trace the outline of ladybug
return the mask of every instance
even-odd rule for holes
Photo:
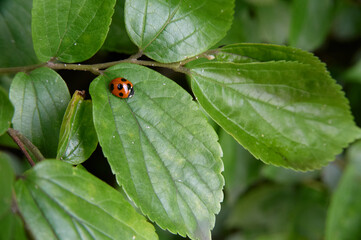
[[[123,98],[129,98],[133,96],[134,94],[133,84],[128,80],[124,78],[120,77],[121,78],[116,78],[111,81],[109,85],[109,88],[112,94],[118,97]]]

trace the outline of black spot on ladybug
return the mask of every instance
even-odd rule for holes
[[[132,88],[131,84],[128,83],[127,86],[129,90]]]
[[[113,91],[114,89],[114,84],[110,84],[110,91]]]
[[[123,93],[120,92],[119,95],[121,97],[123,97]]]
[[[117,86],[118,90],[119,90],[123,89],[123,85],[122,84],[118,84]]]
[[[121,81],[126,82],[127,82],[127,79],[123,78],[121,78]]]

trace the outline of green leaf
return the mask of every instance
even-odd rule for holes
[[[40,60],[47,61],[52,58],[56,58],[64,62],[78,62],[86,60],[93,56],[100,48],[105,40],[111,22],[111,18],[114,11],[115,0],[106,0],[102,1],[90,0],[81,0],[77,1],[67,0],[58,1],[38,0],[34,0],[33,4],[32,19],[32,32],[35,52]]]
[[[234,0],[215,0],[211,1],[203,0],[190,0],[186,1],[180,0],[173,0],[169,1],[163,0],[134,0],[125,2],[125,24],[130,37],[145,55],[157,61],[166,63],[179,61],[199,54],[210,48],[224,37],[227,31],[230,27],[233,15]]]
[[[296,47],[311,51],[317,49],[324,41],[330,29],[334,13],[335,1],[331,0],[293,0],[290,35],[289,39],[290,45]]]
[[[215,60],[223,62],[243,63],[258,62],[287,61],[297,62],[309,65],[314,67],[319,70],[323,70],[327,72],[325,64],[323,63],[316,57],[311,53],[295,48],[277,45],[268,44],[246,43],[241,44],[234,44],[228,45],[216,50]]]
[[[284,44],[288,38],[289,32],[289,28],[291,16],[291,8],[288,2],[282,1],[276,1],[275,3],[262,5],[255,8],[255,13],[257,17],[259,29],[259,33],[261,38],[263,42],[278,44]]]
[[[248,232],[253,231],[259,232],[258,234],[266,232],[278,232],[287,231],[286,224],[289,224],[291,215],[292,215],[291,210],[294,206],[296,195],[296,191],[289,187],[285,187],[274,185],[263,185],[249,192],[241,198],[233,210],[228,220],[227,225],[231,228],[235,228],[235,227],[244,229]]]
[[[126,30],[125,26],[124,13],[124,8],[125,0],[117,0],[115,7],[114,16],[113,14],[112,22],[109,29],[109,32],[103,46],[103,49],[116,52],[132,54],[137,52],[138,48],[133,43],[128,36]]]
[[[262,170],[262,175],[266,178],[272,180],[277,183],[284,184],[294,184],[313,180],[318,177],[320,176],[319,171],[306,171],[308,172],[294,171],[294,170],[277,167],[270,165],[265,165]]]
[[[0,136],[0,146],[10,148],[16,148],[14,149],[18,148],[18,146],[11,137],[7,134],[4,134]]]
[[[90,100],[84,100],[84,96],[85,92],[76,91],[70,101],[64,116],[60,131],[57,159],[59,159],[72,164],[79,164],[88,159],[95,149],[98,142],[97,137],[93,123],[92,112],[92,104]]]
[[[260,170],[262,165],[259,161],[255,161],[254,157],[235,141],[233,137],[221,129],[219,135],[219,141],[223,151],[224,172],[224,176],[226,184],[225,186],[226,196],[227,196],[226,200],[232,205],[238,198],[247,188],[251,184],[258,179]]]
[[[245,0],[245,2],[246,2],[253,5],[258,6],[269,6],[277,3],[281,1],[278,0]]]
[[[25,230],[21,218],[13,213],[9,210],[6,214],[2,215],[0,215],[0,239],[3,240],[23,240],[30,239],[26,237]]]
[[[343,73],[343,76],[342,76],[345,81],[353,83],[357,83],[361,84],[361,59],[359,59],[353,66]]]
[[[242,1],[235,1],[235,7],[234,18],[230,29],[227,34],[216,46],[224,45],[228,44],[244,42],[261,42],[258,29],[259,29],[259,24],[257,23],[257,19],[255,19],[254,13],[253,9],[250,9],[250,6],[246,3]]]
[[[28,169],[30,168],[30,167],[29,163],[25,161],[21,158],[23,156],[18,156],[10,152],[6,151],[0,151],[0,157],[7,160],[10,164],[12,168],[15,175],[19,175],[23,173]],[[4,136],[8,136],[7,133],[6,135],[2,135]]]
[[[152,225],[147,223],[143,216],[136,213],[134,209],[123,197],[119,192],[112,188],[82,169],[76,168],[64,162],[51,160],[53,161],[43,161],[25,174],[25,178],[18,180],[15,186],[16,196],[20,212],[33,236],[37,239],[153,239],[157,239]]]
[[[257,51],[253,52],[242,59],[235,52],[236,60],[241,63],[223,62],[202,62],[191,65],[192,89],[200,104],[215,121],[256,157],[267,163],[294,169],[305,170],[319,168],[334,160],[335,155],[341,152],[343,148],[360,136],[361,132],[354,124],[347,100],[341,91],[341,87],[335,83],[318,59],[309,54],[303,53],[299,54],[292,48],[282,48],[282,51],[274,51],[272,44],[266,52]],[[266,61],[273,58],[278,61]],[[267,49],[267,44],[262,46]],[[263,62],[257,62],[259,58]]]
[[[320,230],[324,229],[324,225],[326,216],[327,196],[325,191],[302,186],[295,188],[284,185],[280,186],[274,185],[262,185],[248,193],[241,198],[232,212],[227,223],[230,229],[240,228],[246,235],[253,236],[246,239],[273,239],[278,240],[301,239],[317,240],[322,238],[324,234]],[[279,238],[269,238],[277,234]]]
[[[18,73],[14,79],[10,89],[10,99],[15,108],[15,113],[12,121],[14,128],[19,131],[29,139],[42,153],[46,157],[56,157],[60,127],[70,96],[66,84],[60,76],[54,71],[48,68],[39,68],[28,74],[24,73]]]
[[[361,181],[361,142],[359,141],[349,149],[347,153],[347,157],[349,161],[336,190],[332,198],[328,214],[326,226],[326,240],[336,240],[341,239],[356,240],[361,238],[360,223],[361,225],[361,215],[359,214],[361,211],[361,191],[360,187]]]
[[[360,7],[355,5],[359,3],[349,1],[338,1],[339,5],[341,5],[338,10],[332,25],[332,37],[337,39],[339,41],[351,41],[358,38],[361,33],[361,14]]]
[[[0,218],[6,212],[10,209],[12,197],[12,186],[15,178],[14,171],[9,162],[6,155],[4,153],[0,152],[0,184],[1,188],[0,195]]]
[[[14,108],[10,101],[8,97],[8,95],[2,87],[0,87],[0,135],[4,134],[10,126],[12,117],[13,117],[14,112]]]
[[[34,51],[31,35],[31,18],[32,0],[2,0],[0,3],[0,27],[1,31],[0,38],[0,67],[24,66],[37,63],[38,61]]]
[[[221,150],[217,140],[217,136],[196,103],[192,102],[192,97],[175,83],[162,75],[152,70],[141,66],[130,64],[120,64],[108,69],[106,73],[93,81],[90,87],[90,91],[93,101],[93,113],[96,131],[104,154],[107,158],[119,184],[123,187],[130,199],[147,215],[161,227],[175,233],[195,239],[210,239],[210,229],[214,227],[215,218],[214,214],[219,212],[220,208],[219,202],[223,199],[222,189],[223,185],[221,154]],[[127,99],[121,99],[111,94],[108,88],[109,83],[113,78],[122,76],[129,80],[133,83],[135,92],[134,97]]]
[[[284,1],[276,1],[270,0],[273,2],[255,4],[255,6],[251,6],[243,1],[236,1],[234,17],[233,23],[225,38],[224,37],[218,45],[222,45],[244,42],[253,42],[251,43],[262,42],[275,43],[282,44],[286,42],[289,34],[289,25],[291,12],[289,3]]]
[[[8,94],[10,87],[13,77],[13,76],[9,74],[10,75],[0,75],[0,87],[4,89]]]

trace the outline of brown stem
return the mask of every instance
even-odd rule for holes
[[[10,136],[16,143],[19,147],[26,157],[31,166],[35,166],[35,163],[27,151],[24,144],[23,143],[19,138],[16,130],[9,128],[8,131],[7,131]]]
[[[15,130],[14,130],[16,133],[18,137],[26,147],[34,156],[38,161],[46,160],[45,159],[45,158],[40,151],[32,142],[19,132]]]
[[[46,65],[46,63],[40,63],[42,64],[38,64],[26,66],[14,67],[4,68],[0,68],[0,74],[14,73],[21,72],[25,72],[33,70],[37,68],[42,67]]]
[[[37,65],[24,66],[20,67],[0,68],[0,74],[13,73],[28,71],[30,71],[40,67],[45,66],[55,70],[68,70],[89,71],[96,75],[100,75],[102,71],[101,70],[105,69],[120,63],[130,63],[142,65],[147,66],[159,67],[168,68],[178,72],[189,74],[189,69],[185,68],[184,65],[189,62],[199,58],[206,58],[210,60],[215,59],[213,54],[217,54],[218,49],[213,49],[215,50],[210,50],[194,57],[188,58],[180,62],[172,63],[162,63],[153,61],[139,60],[137,59],[143,54],[141,51],[131,56],[127,59],[117,61],[95,64],[91,64],[87,65],[83,64],[76,64],[58,63],[54,62],[56,59],[52,59],[46,63],[37,64]]]

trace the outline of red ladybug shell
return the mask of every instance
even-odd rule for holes
[[[116,78],[111,81],[109,85],[109,88],[112,94],[118,97],[123,98],[129,98],[133,96],[134,94],[133,84],[128,80],[120,77],[121,78]]]

